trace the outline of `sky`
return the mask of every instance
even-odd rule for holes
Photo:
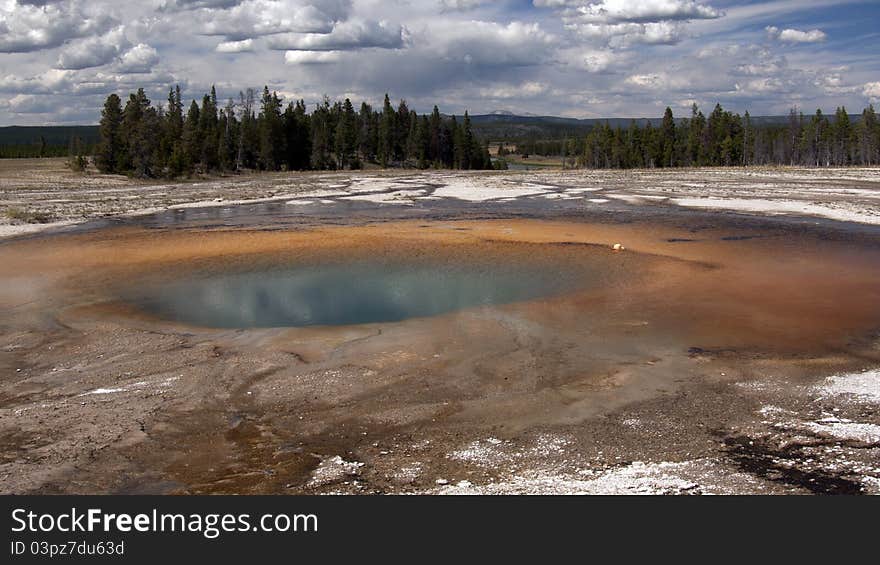
[[[495,111],[583,118],[660,116],[667,105],[678,116],[688,115],[694,102],[708,113],[716,102],[733,111],[762,115],[785,114],[793,105],[808,113],[844,105],[851,114],[880,99],[880,0],[773,0],[765,1],[685,0],[0,0],[0,125],[96,124],[104,98],[113,91],[124,97],[141,86],[156,104],[165,102],[170,85],[179,84],[186,98],[199,98],[214,85],[223,101],[249,87],[275,90],[288,101],[303,98],[310,106],[325,96],[380,104],[385,92],[396,102],[403,97],[412,109],[428,113],[436,103],[444,113],[487,113]]]

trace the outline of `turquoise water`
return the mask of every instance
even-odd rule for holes
[[[566,270],[492,265],[466,266],[356,262],[344,264],[313,265],[263,271],[200,276],[154,286],[132,300],[144,309],[161,318],[205,327],[226,328],[271,327],[294,327],[320,325],[345,325],[399,321],[409,318],[431,316],[468,308],[528,300],[561,292],[576,285],[579,278]]]

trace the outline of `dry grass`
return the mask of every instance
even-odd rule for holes
[[[100,175],[92,168],[87,168],[86,172],[75,171],[71,169],[68,158],[5,159],[0,159],[0,193],[13,190],[18,191],[41,190],[76,189],[87,187],[95,188],[144,185],[149,183],[130,179],[120,175]]]
[[[7,208],[4,212],[7,218],[14,221],[32,224],[43,224],[51,222],[54,218],[52,215],[44,212],[30,211],[17,208]]]

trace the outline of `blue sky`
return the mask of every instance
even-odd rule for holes
[[[385,92],[422,112],[439,102],[443,111],[481,113],[498,111],[579,117],[626,117],[659,116],[668,104],[678,116],[687,113],[692,102],[706,108],[718,101],[727,108],[756,115],[785,113],[794,105],[808,112],[844,104],[851,113],[880,100],[880,12],[879,1],[779,0],[741,2],[722,0],[145,0],[0,0],[0,124],[95,123],[104,97],[111,92],[126,93],[142,85],[156,102],[164,101],[169,85],[179,83],[187,96],[198,97],[216,83],[220,98],[237,97],[239,90],[267,84],[288,99],[302,98],[311,104],[326,95],[378,103]]]

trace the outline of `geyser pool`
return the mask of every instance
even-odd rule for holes
[[[161,318],[199,326],[219,328],[270,327],[293,327],[319,325],[346,325],[398,321],[409,318],[431,316],[473,307],[517,302],[555,294],[577,286],[583,276],[568,268],[548,269],[546,265],[525,267],[492,263],[463,265],[358,261],[343,263],[292,266],[254,271],[191,276],[181,280],[152,285],[130,299],[147,312]]]

